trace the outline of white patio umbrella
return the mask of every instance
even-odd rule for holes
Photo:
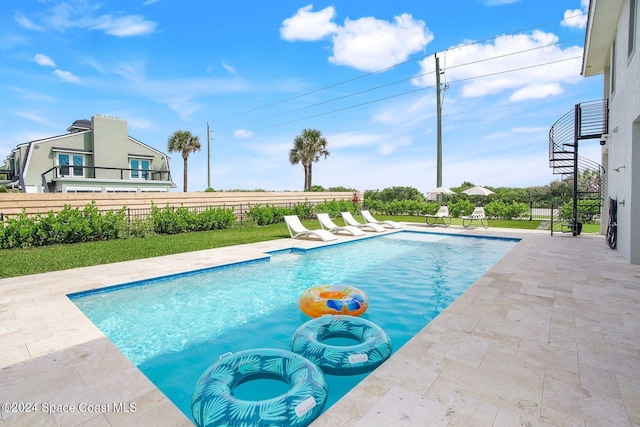
[[[486,188],[479,186],[475,186],[461,192],[465,193],[463,194],[472,195],[487,196],[491,194],[495,194],[494,192]]]
[[[436,194],[436,195],[440,194],[449,195],[456,194],[456,193],[449,189],[445,187],[438,187],[428,192],[430,194]]]

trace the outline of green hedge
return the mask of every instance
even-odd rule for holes
[[[510,206],[501,201],[494,201],[489,203],[485,207],[485,211],[486,215],[492,218],[503,219],[508,220],[520,218],[524,215],[530,213],[530,207],[525,203],[512,202]]]
[[[601,210],[601,205],[599,200],[578,200],[578,221],[585,223],[594,223]],[[560,213],[559,211],[560,218],[566,221],[569,221],[573,219],[573,202],[569,201],[560,207]]]
[[[231,208],[217,207],[209,207],[205,210],[201,212],[196,212],[184,207],[174,208],[168,205],[163,208],[159,208],[152,204],[151,213],[148,219],[153,226],[153,232],[160,234],[174,234],[192,231],[202,231],[229,228],[235,223],[236,219]]]
[[[314,213],[314,208],[312,204],[308,202],[304,202],[293,205],[289,208],[269,205],[250,205],[247,214],[249,221],[261,226],[283,222],[285,215],[296,215],[301,219],[311,219]]]
[[[358,204],[352,201],[348,200],[337,200],[332,200],[323,202],[316,205],[315,210],[316,213],[327,213],[331,218],[335,218],[340,217],[340,212],[350,212],[355,215],[358,211]]]
[[[58,213],[49,212],[45,215],[37,214],[29,218],[24,212],[16,217],[8,220],[6,226],[0,229],[0,248],[4,249],[17,247],[21,248],[63,243],[77,243],[126,237],[128,233],[128,222],[126,218],[124,209],[117,211],[111,211],[105,214],[99,213],[95,203],[90,203],[82,210],[67,205]]]
[[[134,237],[144,237],[154,233],[163,234],[173,234],[188,231],[199,231],[229,228],[235,223],[236,219],[232,209],[210,207],[199,213],[190,211],[183,207],[175,209],[168,206],[161,209],[154,205],[148,219],[136,219],[129,224],[124,208],[101,214],[93,201],[82,210],[66,205],[58,214],[51,211],[43,215],[27,216],[24,212],[15,218],[10,218],[5,227],[0,227],[0,249],[21,248],[54,244],[66,244]]]

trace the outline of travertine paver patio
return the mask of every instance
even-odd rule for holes
[[[521,242],[413,339],[312,424],[316,426],[640,426],[640,266],[629,265],[618,253],[609,249],[601,236],[550,236],[546,232],[427,227],[418,225],[407,228],[434,232],[521,237]],[[67,293],[264,256],[264,252],[293,246],[311,247],[322,243],[286,239],[193,253],[0,280],[0,402],[17,404],[0,412],[0,425],[125,426],[137,425],[188,426],[191,422],[143,376],[66,297]]]

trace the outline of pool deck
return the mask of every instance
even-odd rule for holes
[[[405,227],[411,230],[485,236],[517,237],[523,240],[408,343],[313,423],[312,427],[361,426],[529,426],[640,426],[640,266],[628,264],[617,252],[609,249],[602,236],[584,235],[574,237],[537,231],[428,226],[418,224]],[[65,294],[265,256],[264,252],[293,247],[307,248],[325,244],[309,240],[279,240],[0,280],[0,426],[191,426],[190,422],[80,311]],[[339,241],[354,239],[340,236]]]

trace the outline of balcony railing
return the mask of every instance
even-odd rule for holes
[[[0,170],[0,181],[12,181],[15,179],[15,175],[13,171],[11,170]]]
[[[143,181],[161,181],[166,182],[171,181],[171,176],[169,170],[153,170],[92,166],[58,165],[48,170],[41,174],[42,180],[42,185],[46,188],[48,183],[61,178],[74,178],[92,180],[102,180],[111,179],[136,182]]]

